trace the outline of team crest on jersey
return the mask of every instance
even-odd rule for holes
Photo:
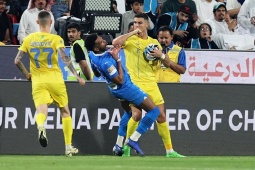
[[[117,70],[114,66],[113,64],[111,67],[107,69],[108,72],[110,76],[114,75],[117,71]]]

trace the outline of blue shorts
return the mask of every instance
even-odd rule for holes
[[[138,106],[148,97],[148,95],[138,87],[132,83],[130,83],[130,84],[126,86],[116,90],[111,90],[111,92],[113,95],[115,97],[121,100],[125,100],[130,102],[135,105]]]

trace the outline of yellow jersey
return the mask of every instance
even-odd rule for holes
[[[23,51],[29,54],[30,64],[30,72],[32,76],[32,80],[36,75],[52,73],[52,71],[59,73],[62,73],[60,68],[58,64],[58,54],[57,52],[58,48],[65,47],[63,39],[60,36],[48,33],[38,32],[34,33],[32,33],[27,36],[20,47],[19,50]]]
[[[154,62],[154,61],[151,63],[147,61],[144,57],[144,51],[146,47],[150,44],[157,44],[160,48],[161,49],[162,48],[158,41],[148,36],[148,38],[146,39],[142,39],[137,36],[138,35],[133,35],[127,39],[124,46],[124,50],[126,58],[126,66],[130,75],[131,78],[134,83],[148,83],[157,82],[155,74],[155,69],[157,69],[157,64],[158,60]]]

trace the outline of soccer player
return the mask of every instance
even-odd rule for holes
[[[158,116],[160,112],[158,107],[153,103],[146,93],[145,93],[132,83],[129,75],[124,67],[122,67],[121,60],[118,56],[120,49],[119,47],[115,47],[110,49],[110,51],[106,51],[107,49],[107,45],[106,41],[102,39],[102,37],[95,34],[91,34],[86,37],[85,41],[85,45],[88,51],[92,51],[89,55],[91,60],[92,68],[96,76],[100,76],[100,73],[106,80],[106,82],[111,93],[114,97],[130,102],[140,109],[144,109],[147,113],[141,121],[139,125],[129,137],[127,140],[127,144],[138,153],[142,156],[144,156],[143,152],[140,148],[138,141],[141,135],[145,133],[151,126]]]
[[[52,23],[51,16],[47,11],[41,11],[38,15],[37,23],[39,24],[40,28],[40,32],[32,33],[25,38],[14,61],[16,65],[25,76],[27,79],[32,81],[32,94],[35,106],[37,111],[36,120],[38,131],[38,138],[40,143],[42,147],[46,147],[48,144],[48,140],[46,134],[46,130],[44,126],[48,113],[48,105],[52,103],[56,103],[60,110],[62,118],[63,129],[65,144],[65,152],[66,156],[72,156],[72,154],[78,153],[78,149],[72,146],[72,135],[73,131],[72,126],[72,120],[70,115],[70,111],[68,105],[68,98],[66,88],[61,70],[58,65],[58,52],[60,55],[62,60],[73,73],[76,77],[80,85],[85,85],[85,80],[80,77],[77,74],[73,66],[69,57],[65,54],[64,47],[64,41],[60,36],[56,35],[50,34],[50,27]],[[30,65],[30,74],[23,64],[21,60],[25,53],[29,53]]]
[[[80,76],[86,80],[92,80],[93,78],[93,73],[91,67],[90,60],[88,57],[88,53],[86,48],[85,47],[84,41],[85,40],[81,39],[81,29],[79,24],[75,23],[72,23],[67,26],[67,33],[68,39],[71,44],[70,56],[72,61],[72,63],[76,71]],[[68,75],[67,80],[76,80],[76,78],[72,73],[71,71],[68,71]]]
[[[156,44],[161,48],[157,50],[155,48],[152,52],[152,56],[156,56],[162,60],[169,60],[169,57],[161,52],[162,48],[158,41],[148,36],[147,29],[149,24],[147,15],[143,13],[140,14],[136,14],[134,18],[134,31],[128,33],[123,35],[116,38],[112,41],[113,46],[123,46],[126,57],[126,65],[132,81],[135,84],[141,89],[146,92],[153,101],[160,109],[160,114],[157,120],[157,124],[158,132],[162,138],[166,151],[166,157],[185,157],[173,150],[168,124],[166,122],[166,117],[164,109],[164,100],[158,87],[156,77],[154,72],[161,68],[157,66],[159,61],[157,60],[152,62],[145,59],[143,53],[146,47],[150,44]],[[132,117],[128,122],[127,136],[125,137],[127,138],[131,135],[136,128],[142,115],[142,110],[131,105]],[[125,148],[124,154],[129,155],[125,153],[130,152],[129,148]]]

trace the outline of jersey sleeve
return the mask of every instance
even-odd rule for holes
[[[21,46],[17,49],[26,53],[28,52],[28,42],[27,37],[25,38],[24,39],[21,45]]]
[[[56,49],[63,48],[65,48],[64,42],[62,38],[59,36],[57,36]]]
[[[117,69],[111,61],[105,61],[107,62],[103,62],[102,67],[102,72],[103,70],[105,74],[108,78],[112,79],[118,75],[118,73]]]

